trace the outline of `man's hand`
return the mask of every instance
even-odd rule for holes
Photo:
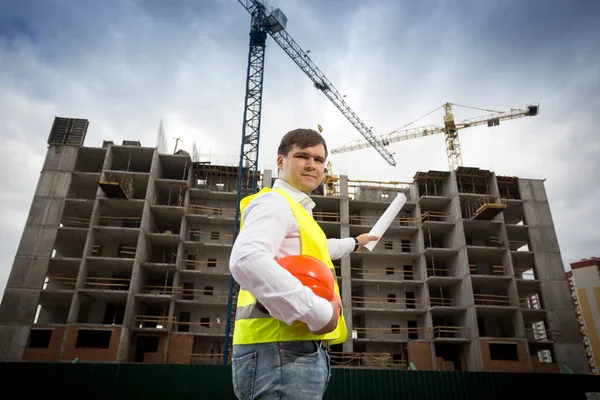
[[[358,240],[359,246],[357,250],[358,250],[371,241],[377,240],[380,238],[377,236],[368,235],[367,233],[363,234],[362,234],[355,238]]]
[[[322,335],[331,332],[336,329],[338,322],[339,315],[341,304],[340,298],[336,296],[335,300],[329,301],[333,309],[333,313],[332,317],[328,323],[324,327],[317,331],[311,332],[316,335]]]

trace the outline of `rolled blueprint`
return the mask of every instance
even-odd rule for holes
[[[388,207],[373,227],[368,234],[379,237],[380,239],[372,241],[368,243],[363,247],[371,251],[372,251],[402,208],[407,200],[406,196],[402,193],[398,193],[396,197]]]

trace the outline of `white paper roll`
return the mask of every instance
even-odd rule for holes
[[[368,234],[379,237],[380,239],[370,242],[363,247],[371,251],[372,251],[386,231],[394,219],[403,207],[407,200],[406,196],[402,193],[398,193],[396,197],[388,207],[373,227]]]

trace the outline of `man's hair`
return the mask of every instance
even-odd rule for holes
[[[316,146],[320,144],[324,145],[325,154],[325,158],[327,158],[328,154],[327,146],[325,141],[321,134],[314,130],[310,129],[299,128],[291,131],[284,135],[284,136],[281,140],[278,150],[278,155],[287,156],[290,150],[295,146],[301,149]]]

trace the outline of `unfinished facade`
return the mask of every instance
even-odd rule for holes
[[[599,335],[600,329],[600,257],[593,257],[571,263],[571,270],[566,273],[567,278],[571,292],[584,345],[591,374],[599,374],[598,369],[600,362],[600,339]]]
[[[137,141],[97,148],[72,145],[50,145],[0,309],[0,360],[89,361],[163,363],[222,363],[229,283],[228,261],[232,245],[236,200],[237,168],[193,162],[188,154],[160,154],[155,147],[142,147]],[[407,195],[408,202],[372,253],[356,252],[335,262],[349,333],[348,342],[331,348],[334,367],[409,368],[428,370],[559,372],[563,363],[579,374],[589,371],[542,181],[497,176],[489,171],[462,167],[452,172],[418,172],[411,183],[353,181],[344,176],[329,176],[319,195],[315,195],[314,216],[329,238],[367,233],[399,191]],[[272,185],[272,171],[263,171],[261,186]]]

